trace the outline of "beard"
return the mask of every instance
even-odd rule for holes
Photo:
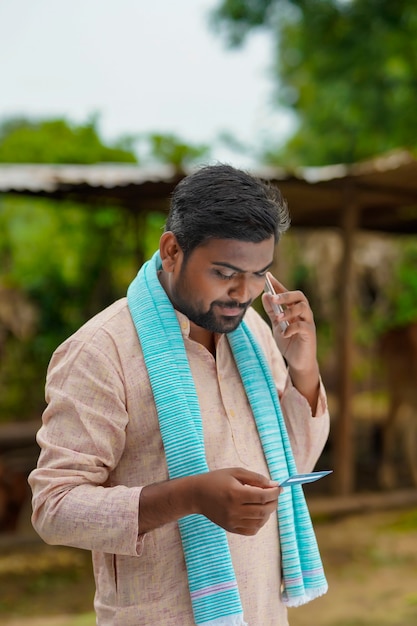
[[[242,320],[250,303],[242,304],[234,303],[224,303],[215,301],[210,306],[209,311],[203,311],[189,304],[182,308],[181,312],[186,315],[191,322],[211,332],[218,333],[228,333],[233,331],[238,327]],[[238,308],[242,311],[237,315],[226,315],[216,314],[215,307],[230,308]]]
[[[183,267],[177,283],[171,294],[172,302],[175,308],[186,316],[194,324],[211,332],[218,333],[228,333],[234,331],[240,324],[248,308],[252,302],[240,303],[233,301],[224,302],[220,301],[213,301],[208,310],[203,310],[203,305],[198,303],[193,297],[188,288],[187,281]],[[221,311],[227,309],[239,309],[239,314],[233,315],[222,315]]]

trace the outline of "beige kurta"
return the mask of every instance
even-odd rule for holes
[[[155,406],[141,349],[127,306],[123,298],[92,319],[57,349],[51,361],[47,378],[47,407],[38,436],[41,452],[38,465],[29,478],[33,493],[33,525],[47,543],[69,545],[92,550],[96,587],[95,607],[99,626],[194,626],[182,549],[177,524],[172,523],[141,537],[138,519],[141,486],[167,479],[167,471]],[[201,407],[208,465],[210,469],[238,466],[269,475],[252,414],[225,335],[218,338],[216,359],[201,345],[189,339],[189,323],[186,317],[178,313],[185,344]],[[228,533],[230,549],[246,620],[250,626],[285,626],[288,622],[285,608],[280,599],[280,555],[276,515],[272,515],[266,525],[253,538]],[[308,403],[291,385],[284,363],[266,323],[251,309],[245,320],[260,341],[273,372],[299,472],[312,470],[328,435],[329,421],[324,390],[322,388],[316,417],[312,417]]]

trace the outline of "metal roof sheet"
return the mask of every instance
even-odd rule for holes
[[[252,173],[278,186],[288,201],[293,226],[308,228],[339,227],[341,210],[346,203],[347,193],[360,207],[360,228],[401,233],[417,233],[417,162],[411,154],[405,151],[399,151],[362,163],[300,168],[292,171],[269,167],[254,169]],[[171,192],[184,175],[177,172],[173,167],[160,165],[152,168],[129,164],[106,164],[92,165],[62,165],[0,164],[0,192],[37,195],[61,199],[69,199],[92,205],[114,203],[125,207],[132,211],[167,210]]]

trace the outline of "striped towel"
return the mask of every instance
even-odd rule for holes
[[[141,343],[156,405],[170,479],[209,471],[205,455],[202,423],[197,395],[177,317],[170,301],[156,274],[162,265],[157,251],[149,262],[143,266],[129,287],[127,295],[129,309]],[[195,623],[199,626],[244,626],[245,622],[225,531],[202,515],[189,515],[178,521],[183,547]],[[243,321],[228,337],[255,419],[271,478],[279,482],[297,472],[271,372],[262,351]],[[328,590],[310,517],[301,486],[296,485],[283,491],[279,498],[278,516],[283,576],[283,601],[289,606],[298,606],[321,595]]]

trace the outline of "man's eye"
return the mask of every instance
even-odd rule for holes
[[[215,270],[216,275],[223,280],[228,280],[232,279],[235,275],[235,273],[229,274],[225,274],[219,270]]]

